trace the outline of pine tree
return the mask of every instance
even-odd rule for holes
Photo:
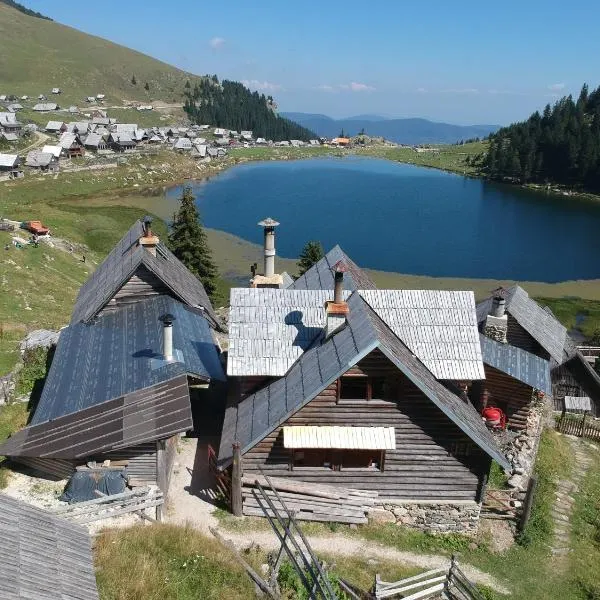
[[[191,188],[184,187],[180,206],[174,217],[168,239],[168,246],[174,254],[202,283],[211,300],[215,297],[217,287],[218,271],[213,261],[210,249],[208,245],[206,235],[202,227]]]
[[[191,87],[190,81],[188,80],[187,80],[184,87],[186,88],[184,89],[190,89]]]
[[[135,75],[132,75],[131,82],[132,85],[137,85],[137,81]]]
[[[149,91],[150,88],[148,82],[146,82],[144,86],[144,89],[147,91]]]
[[[324,251],[320,241],[309,241],[304,247],[300,255],[298,263],[299,273],[301,276],[324,256]]]

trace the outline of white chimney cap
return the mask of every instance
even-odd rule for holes
[[[281,224],[270,217],[267,217],[267,218],[259,222],[258,221],[258,225],[266,228],[267,227],[275,227],[280,225]]]

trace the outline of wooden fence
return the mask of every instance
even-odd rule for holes
[[[556,430],[561,433],[575,436],[588,438],[594,440],[600,441],[600,421],[594,420],[587,413],[581,416],[569,414],[563,412],[556,424]]]
[[[225,471],[219,470],[217,466],[217,455],[213,447],[209,443],[208,448],[208,463],[210,472],[215,476],[215,484],[218,491],[223,497],[224,502],[229,506],[231,505],[231,487],[232,483],[229,474]]]

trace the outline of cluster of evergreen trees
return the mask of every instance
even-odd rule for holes
[[[590,93],[585,84],[576,102],[571,96],[562,98],[552,107],[548,104],[541,115],[537,111],[526,121],[508,126],[491,135],[489,148],[482,165],[485,172],[493,179],[509,179],[522,182],[555,183],[584,188],[593,191],[600,191],[600,87]]]
[[[274,103],[272,97],[250,91],[241,83],[225,80],[220,83],[215,75],[205,78],[192,89],[186,85],[184,109],[192,121],[198,124],[206,124],[238,131],[247,130],[253,131],[254,136],[276,141],[295,139],[307,141],[317,137],[313,132],[297,124],[274,113]]]
[[[52,19],[38,12],[32,10],[19,3],[14,0],[0,0],[3,3],[29,16],[35,17],[47,20],[52,21]]]

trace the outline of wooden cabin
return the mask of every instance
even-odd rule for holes
[[[564,326],[558,321],[549,308],[540,305],[528,295],[526,291],[518,285],[504,290],[500,290],[477,305],[477,318],[480,330],[483,335],[500,343],[535,356],[548,363],[551,381],[549,389],[535,388],[552,397],[553,408],[561,411],[564,407],[564,399],[565,395],[580,396],[589,396],[592,400],[592,413],[600,417],[600,377],[577,349]],[[529,361],[535,373],[541,374],[543,367],[542,362],[534,366],[534,361],[519,352],[519,360],[524,364]],[[517,402],[524,407],[524,399],[527,392],[524,387]],[[506,390],[505,398],[510,393],[517,393],[516,389]],[[531,383],[520,378],[516,378],[523,383]]]
[[[244,476],[251,480],[262,472],[280,479],[376,492],[380,504],[388,502],[405,504],[462,503],[477,505],[481,501],[492,458],[507,469],[511,468],[479,415],[460,389],[466,384],[484,377],[472,292],[426,292],[395,290],[344,290],[345,271],[337,263],[333,291],[320,289],[232,289],[228,367],[230,390],[219,454],[219,466],[226,471],[232,467],[234,448],[239,447]],[[257,514],[251,497],[244,495],[244,514]],[[314,271],[304,281],[313,281]],[[361,278],[357,270],[352,281]],[[425,343],[436,338],[438,344]]]
[[[106,460],[126,465],[131,486],[155,484],[167,493],[179,436],[199,425],[192,403],[209,404],[225,380],[219,347],[214,335],[214,329],[222,329],[201,283],[160,242],[150,231],[150,218],[136,222],[81,288],[69,326],[62,331],[41,396],[27,427],[13,435],[1,447],[2,455],[49,475],[63,478],[91,463],[100,465]]]

